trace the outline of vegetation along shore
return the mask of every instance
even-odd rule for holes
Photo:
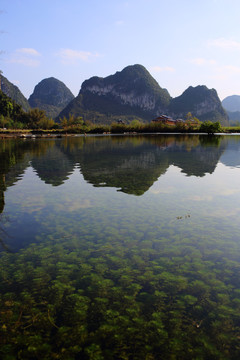
[[[210,121],[201,122],[189,112],[182,121],[178,121],[174,124],[169,124],[162,121],[156,121],[150,120],[147,124],[138,119],[134,119],[128,123],[120,119],[114,121],[110,124],[98,124],[94,123],[89,120],[85,120],[80,116],[70,115],[68,118],[64,116],[57,121],[50,118],[46,115],[45,111],[35,108],[24,112],[23,108],[1,91],[0,92],[0,131],[1,137],[6,137],[11,136],[16,137],[25,135],[28,136],[54,136],[66,134],[114,134],[118,133],[122,134],[145,133],[162,133],[167,132],[171,133],[175,132],[186,133],[219,133],[240,132],[240,127],[226,127],[221,125],[219,121],[214,122]]]

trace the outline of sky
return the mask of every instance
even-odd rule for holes
[[[42,80],[52,76],[65,83],[75,96],[80,92],[82,82],[93,76],[105,77],[120,71],[128,65],[142,64],[157,81],[162,88],[166,88],[172,97],[180,96],[189,86],[206,85],[209,89],[215,88],[221,100],[230,95],[240,95],[240,0],[234,0],[39,0],[0,0],[0,69],[5,77],[19,88],[27,99],[32,94],[36,85]]]

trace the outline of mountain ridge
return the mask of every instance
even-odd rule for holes
[[[142,65],[137,64],[128,66],[121,71],[103,78],[95,76],[83,82],[79,94],[59,115],[59,117],[68,116],[70,114],[83,116],[85,119],[89,116],[95,118],[96,123],[104,119],[109,123],[120,117],[126,117],[131,120],[131,117],[138,117],[146,121],[152,119],[155,115],[166,111],[167,107],[170,102],[171,98],[166,89],[162,89],[157,82]]]
[[[185,118],[187,113],[191,112],[193,116],[198,118],[202,121],[220,121],[222,125],[228,125],[228,115],[224,109],[215,89],[208,89],[205,85],[191,86],[187,89],[178,97],[172,98],[167,89],[162,88],[144,66],[139,64],[126,66],[124,69],[106,77],[93,76],[83,82],[76,98],[63,82],[53,77],[44,79],[37,84],[28,100],[23,96],[20,100],[21,91],[14,85],[9,82],[12,86],[8,86],[8,96],[14,97],[14,90],[18,89],[18,95],[14,100],[23,107],[22,102],[25,98],[26,103],[23,110],[28,111],[33,106],[45,111],[47,116],[59,120],[64,117],[74,116],[83,118],[97,124],[109,124],[120,119],[128,123],[135,119],[145,122],[149,122],[160,115],[165,114],[177,118]],[[1,74],[1,81],[7,82],[3,76]]]
[[[105,122],[110,123],[119,119],[123,119],[127,122],[133,121],[134,116],[145,122],[149,122],[154,118],[164,113],[175,118],[184,118],[190,112],[201,121],[219,121],[223,125],[228,125],[228,117],[226,112],[223,108],[220,100],[215,89],[209,89],[204,85],[200,85],[195,88],[191,86],[178,97],[172,98],[166,89],[161,88],[157,82],[142,65],[136,64],[128,66],[121,71],[103,78],[95,76],[83,82],[80,91],[76,98],[71,101],[63,111],[59,114],[58,118],[67,117],[71,114],[75,116],[82,116],[85,120],[89,119],[95,123]]]

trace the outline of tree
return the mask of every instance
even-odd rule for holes
[[[188,112],[186,116],[186,123],[189,129],[194,127],[199,126],[200,122],[198,118],[194,116],[193,116],[191,112]]]
[[[77,117],[73,116],[75,115],[70,114],[68,120],[64,115],[64,117],[60,119],[60,123],[61,127],[65,128],[70,127],[80,127],[85,125],[83,118],[79,116]]]
[[[188,112],[186,116],[186,121],[192,121],[193,120],[193,116],[191,112]]]
[[[41,129],[47,130],[52,129],[55,125],[55,121],[51,118],[46,117],[41,119],[38,122],[38,127]]]
[[[68,125],[68,121],[65,115],[64,117],[60,119],[60,125],[62,128],[66,128]]]
[[[39,127],[39,125],[45,123],[47,119],[45,112],[46,111],[41,110],[37,108],[33,108],[35,109],[31,109],[26,115],[26,120],[28,128],[33,129],[35,129]]]
[[[221,125],[219,121],[215,122],[214,123],[210,121],[205,121],[207,122],[203,122],[200,127],[200,131],[203,132],[210,134],[215,134],[213,133],[221,132],[222,130]]]
[[[142,124],[139,120],[135,119],[131,121],[130,126],[133,127],[138,128],[142,126]]]

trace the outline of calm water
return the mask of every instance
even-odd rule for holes
[[[215,137],[201,136],[160,135],[156,136],[105,136],[31,140],[0,140],[0,176],[1,244],[2,250],[1,269],[2,341],[2,357],[6,359],[238,359],[240,355],[240,136],[225,136]]]

